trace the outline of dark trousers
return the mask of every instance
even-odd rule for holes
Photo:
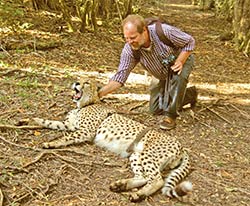
[[[194,64],[194,58],[191,54],[183,66],[183,69],[180,75],[171,72],[168,79],[164,80],[159,80],[153,79],[150,86],[150,100],[149,104],[150,104],[149,108],[151,113],[156,114],[162,114],[168,116],[175,119],[178,115],[178,111],[185,105],[189,103],[193,104],[195,96],[196,91],[194,87],[187,88],[188,78],[193,68]]]

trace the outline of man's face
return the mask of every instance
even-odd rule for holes
[[[136,26],[130,23],[128,23],[124,26],[123,31],[126,42],[130,44],[133,50],[139,50],[146,42],[146,36],[145,38],[146,29],[144,29],[142,33],[139,33],[137,30]]]

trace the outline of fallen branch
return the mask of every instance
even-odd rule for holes
[[[21,126],[9,125],[4,125],[0,124],[0,130],[3,129],[28,129],[32,130],[39,129],[43,129],[46,127],[34,125],[25,125]]]
[[[60,47],[62,44],[61,42],[49,41],[43,40],[45,41],[30,41],[8,42],[8,44],[4,45],[5,47],[5,51],[11,50],[22,49],[33,49],[34,51],[39,50],[49,50]],[[3,49],[3,48],[4,47],[0,48]]]

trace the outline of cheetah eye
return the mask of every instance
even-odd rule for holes
[[[86,83],[83,83],[83,87],[86,88],[88,88],[92,85],[88,82],[84,82]]]

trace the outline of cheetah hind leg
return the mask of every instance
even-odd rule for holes
[[[146,184],[147,182],[147,181],[143,176],[143,171],[140,160],[140,154],[138,153],[132,153],[130,157],[129,158],[131,168],[134,174],[134,177],[132,178],[125,179],[119,180],[115,182],[110,185],[110,190],[114,192],[121,192],[130,190],[134,188],[140,187]]]
[[[137,177],[136,179],[135,177],[133,178],[119,180],[115,182],[110,185],[110,190],[114,192],[122,192],[130,190],[134,188],[140,187],[146,184],[147,182],[147,180],[146,179],[141,177],[142,178]]]
[[[153,179],[148,181],[146,185],[141,188],[141,189],[136,192],[131,193],[129,198],[131,202],[138,202],[143,200],[147,197],[153,194],[163,187],[164,183],[164,181],[159,173],[154,177],[153,178]]]

